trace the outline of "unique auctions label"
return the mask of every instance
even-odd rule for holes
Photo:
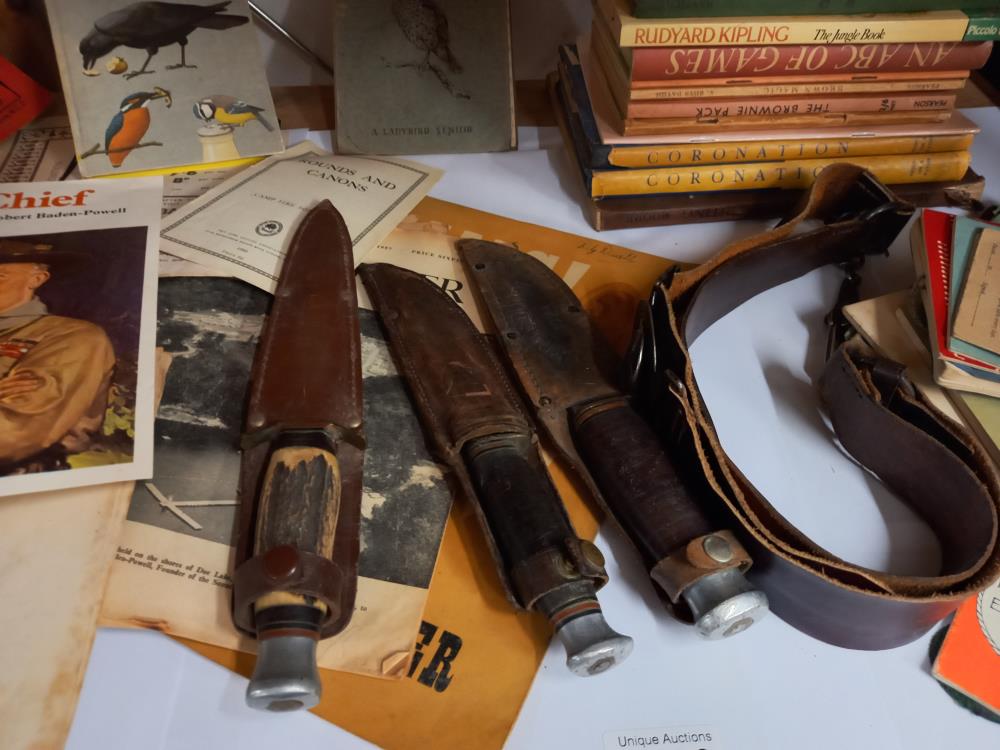
[[[720,731],[716,727],[705,725],[684,725],[677,726],[630,730],[611,731],[604,734],[604,750],[620,750],[624,748],[681,748],[685,750],[721,750],[725,747],[722,743]]]

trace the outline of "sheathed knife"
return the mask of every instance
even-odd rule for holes
[[[475,509],[509,598],[518,608],[539,611],[548,618],[567,651],[567,666],[579,676],[597,675],[623,660],[631,651],[632,639],[613,631],[604,619],[595,591],[607,580],[602,554],[592,543],[578,538],[539,455],[534,432],[519,399],[485,337],[480,334],[464,311],[437,286],[413,271],[386,264],[363,264],[358,271],[381,317],[391,349],[408,384],[431,450],[447,465]]]
[[[708,638],[729,637],[747,628],[767,612],[767,599],[744,578],[751,560],[732,532],[717,527],[701,507],[682,472],[665,452],[656,436],[608,374],[608,363],[615,359],[570,288],[542,262],[510,246],[478,240],[462,240],[457,244],[471,284],[479,293],[507,359],[537,417],[565,459],[638,549],[652,577],[668,595],[674,613],[681,619],[695,622],[699,633]]]
[[[341,631],[351,618],[356,593],[363,450],[361,348],[351,239],[341,215],[326,199],[307,212],[293,236],[285,256],[271,308],[255,352],[244,437],[239,492],[241,508],[233,592],[233,618],[238,628],[256,637],[260,648],[245,699],[251,707],[277,711],[312,707],[321,697],[316,662],[316,643]]]

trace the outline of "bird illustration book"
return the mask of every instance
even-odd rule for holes
[[[338,153],[404,154],[502,151],[516,148],[508,0],[485,0],[473,4],[462,0],[371,0],[362,3],[338,0],[335,14],[334,55]]]
[[[224,0],[220,2],[130,2],[126,0],[46,0],[81,175],[85,177],[172,168],[269,155],[282,151],[283,145],[246,0]]]

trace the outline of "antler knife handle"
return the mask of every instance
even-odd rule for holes
[[[637,547],[651,575],[674,603],[688,610],[700,633],[709,638],[725,637],[739,632],[767,613],[766,597],[747,582],[743,574],[751,559],[729,531],[718,531],[690,493],[653,431],[622,396],[575,408],[571,417],[575,442],[611,514]]]
[[[473,440],[466,444],[463,455],[482,514],[514,592],[521,606],[542,612],[551,622],[567,653],[567,665],[574,673],[585,676],[603,672],[626,658],[632,647],[632,639],[614,632],[604,619],[595,590],[606,581],[602,555],[591,543],[578,539],[530,436],[517,434],[499,434]]]
[[[247,693],[248,705],[277,711],[311,707],[319,701],[321,688],[316,667],[316,647],[324,622],[337,618],[339,613],[330,611],[336,605],[333,599],[304,592],[298,585],[308,564],[331,559],[340,505],[340,472],[336,455],[322,447],[295,444],[278,447],[272,452],[259,495],[253,557],[259,558],[266,585],[269,579],[274,585],[253,601],[254,624],[259,644],[259,654]]]

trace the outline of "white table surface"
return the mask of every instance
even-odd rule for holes
[[[847,748],[1000,748],[1000,728],[957,707],[929,675],[928,635],[907,646],[884,652],[858,652],[832,647],[801,634],[773,615],[742,635],[725,642],[700,642],[691,630],[671,620],[656,601],[651,582],[615,531],[604,529],[597,542],[608,555],[611,581],[599,595],[612,625],[636,638],[633,656],[617,669],[593,679],[574,678],[564,667],[561,646],[552,644],[505,747],[512,749],[605,748],[605,732],[699,726],[714,733],[711,748],[843,750]],[[903,573],[933,572],[938,554],[936,541],[920,520],[834,446],[812,384],[822,364],[826,333],[822,321],[842,280],[834,269],[822,269],[756,298],[714,326],[693,348],[696,373],[727,452],[779,510],[824,547],[859,563]],[[197,750],[203,748],[366,748],[372,745],[309,713],[274,715],[249,710],[242,701],[247,680],[206,660],[158,633],[101,629],[97,634],[68,750]],[[704,261],[729,240],[760,231],[763,222],[722,223],[595,233],[587,224],[574,197],[582,189],[554,128],[521,128],[521,151],[506,154],[415,157],[446,170],[432,196],[519,219],[686,261]],[[987,198],[1000,202],[1000,111],[985,108],[967,111],[984,129],[975,141],[973,165],[987,177]],[[871,259],[863,272],[866,296],[907,286],[912,278],[905,230],[886,259]]]

